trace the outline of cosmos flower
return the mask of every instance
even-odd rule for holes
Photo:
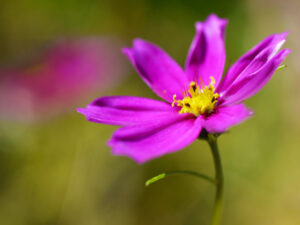
[[[227,20],[219,18],[215,15],[210,15],[205,22],[196,22],[196,35],[191,45],[184,70],[171,58],[163,50],[149,42],[139,39],[135,39],[132,48],[124,48],[123,51],[128,57],[146,84],[165,101],[152,100],[147,98],[123,96],[103,97],[95,100],[85,108],[77,109],[91,122],[122,126],[113,135],[108,144],[111,146],[115,155],[124,155],[130,157],[139,163],[143,163],[151,159],[180,150],[190,144],[199,137],[201,131],[204,130],[209,133],[222,133],[232,126],[242,122],[252,115],[252,111],[245,107],[242,102],[256,93],[267,83],[284,58],[289,54],[290,50],[286,49],[279,51],[285,40],[287,33],[271,35],[265,39],[243,56],[229,69],[225,77],[221,80],[225,63],[225,54],[224,39]]]
[[[47,118],[60,113],[73,110],[75,104],[85,99],[96,92],[115,86],[126,72],[126,67],[122,58],[119,56],[118,41],[95,37],[89,37],[78,39],[60,39],[51,44],[46,50],[41,52],[37,58],[23,66],[17,66],[9,68],[1,68],[0,73],[0,98],[1,118],[5,119],[23,121],[34,121]]]

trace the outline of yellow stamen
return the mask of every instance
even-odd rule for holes
[[[177,107],[178,105],[182,109],[178,112],[181,113],[191,113],[197,116],[205,114],[210,114],[214,109],[219,97],[219,93],[214,93],[215,89],[214,85],[215,81],[213,77],[210,77],[211,81],[208,86],[204,86],[203,82],[200,86],[195,82],[191,82],[189,86],[190,87],[187,91],[186,87],[184,93],[182,100],[176,100],[176,95],[173,96],[173,100],[172,105],[174,107],[176,102]]]

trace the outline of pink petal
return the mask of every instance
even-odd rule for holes
[[[233,83],[236,79],[240,79],[248,75],[253,73],[261,68],[268,60],[274,56],[284,43],[288,32],[283,33],[271,35],[262,41],[239,59],[236,63],[232,65],[228,72],[217,89],[218,92],[222,92],[229,88]]]
[[[174,116],[175,117],[179,117],[177,110],[167,103],[155,100],[144,98],[139,97],[123,96],[114,96],[110,97],[103,97],[98,99],[94,101],[85,108],[80,108],[76,110],[86,116],[87,120],[94,122],[106,124],[117,125],[131,125],[146,122],[153,121],[153,118],[159,119],[163,119]]]
[[[216,113],[215,113],[204,119],[202,123],[204,128],[210,133],[220,133],[224,132],[229,128],[242,122],[250,117],[253,113],[252,111],[248,109],[242,104],[237,104],[239,105],[236,105],[224,107],[219,108]]]
[[[123,51],[128,57],[136,68],[142,78],[147,84],[156,94],[164,99],[169,102],[173,102],[173,95],[176,94],[180,99],[182,96],[181,91],[183,90],[185,85],[188,83],[185,75],[183,71],[177,63],[161,49],[153,44],[140,39],[136,39],[133,44],[133,48],[124,48]]]
[[[227,24],[227,20],[218,18],[215,14],[211,14],[204,23],[200,22],[196,23],[196,35],[191,45],[188,55],[186,63],[186,72],[190,81],[197,81],[202,80],[206,86],[210,81],[210,76],[214,77],[216,81],[216,85],[218,84],[222,76],[223,71],[225,63],[225,48],[224,43],[225,29]]]
[[[287,48],[281,51],[264,65],[261,69],[247,76],[233,84],[231,88],[225,92],[222,98],[223,100],[222,105],[229,105],[241,102],[257,93],[262,87],[264,87],[283,60],[290,52]]]
[[[152,120],[157,122],[153,125],[145,124],[140,126],[126,127],[117,130],[108,144],[113,148],[113,154],[127,156],[139,163],[143,163],[149,160],[171,153],[175,152],[185,147],[190,144],[199,136],[201,129],[201,123],[200,125],[201,118],[197,119],[194,118],[176,121],[162,121]]]

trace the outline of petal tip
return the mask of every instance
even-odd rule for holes
[[[210,14],[204,22],[199,21],[195,23],[195,27],[197,32],[201,32],[204,28],[209,29],[207,28],[211,28],[216,31],[220,31],[221,35],[224,36],[225,29],[228,23],[228,21],[227,19],[218,17],[216,14]]]
[[[127,53],[132,51],[133,50],[129,47],[123,47],[121,50],[122,53],[127,54],[129,54]]]
[[[291,53],[291,49],[283,49],[285,56],[286,56]]]
[[[286,31],[282,33],[281,34],[285,39],[288,34],[289,36],[290,31]]]
[[[144,157],[140,157],[130,154],[129,151],[127,152],[121,150],[115,146],[115,142],[112,137],[112,139],[107,142],[107,146],[111,147],[111,154],[114,156],[122,156],[127,157],[131,159],[137,163],[138,164],[142,164],[150,160],[151,159],[145,159]]]
[[[89,114],[88,110],[85,108],[77,108],[76,111],[84,116],[86,116],[84,117],[88,120],[86,121],[90,121]]]
[[[86,111],[86,109],[84,108],[76,108],[76,111],[81,114],[85,115]]]
[[[133,44],[134,48],[139,48],[137,47],[143,46],[147,44],[148,44],[150,43],[141,38],[136,38],[133,40]]]
[[[123,47],[121,50],[121,52],[127,56],[127,57],[131,58],[132,54],[132,49],[129,47]]]
[[[202,26],[203,26],[203,22],[198,21],[195,23],[195,27],[197,31],[201,30]]]
[[[277,55],[277,60],[282,61],[291,53],[291,49],[282,49]]]
[[[215,21],[221,24],[222,25],[226,25],[228,23],[228,19],[222,18],[217,16],[217,15],[213,13],[211,14],[207,17],[207,21]]]

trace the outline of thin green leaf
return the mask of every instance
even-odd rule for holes
[[[157,181],[165,178],[166,177],[166,173],[163,173],[158,175],[154,177],[153,177],[150,179],[146,181],[145,185],[148,186],[153,183]]]
[[[281,65],[275,70],[277,71],[281,70],[287,67],[287,65]]]

